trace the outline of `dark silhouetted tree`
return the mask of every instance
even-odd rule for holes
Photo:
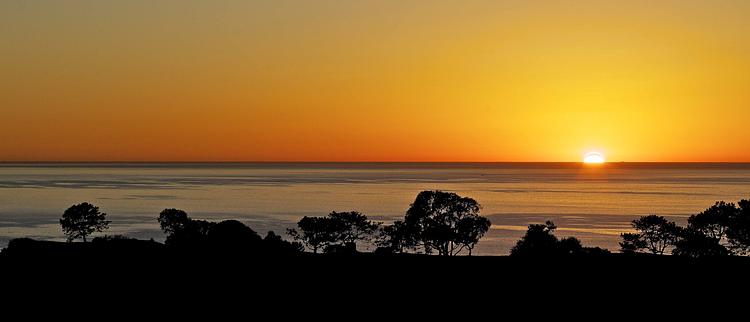
[[[583,253],[584,248],[580,240],[574,237],[568,237],[566,238],[560,239],[558,243],[559,253],[563,255],[570,255],[579,254]]]
[[[369,241],[378,230],[380,224],[368,220],[367,216],[355,211],[350,212],[331,212],[328,217],[330,221],[334,240],[343,244],[352,244],[361,241]]]
[[[176,231],[172,234],[167,236],[166,243],[168,245],[182,247],[193,247],[203,245],[206,243],[208,234],[212,228],[216,223],[203,220],[195,220],[191,219],[182,229]]]
[[[478,219],[481,207],[479,203],[472,198],[462,197],[454,193],[439,191],[424,191],[418,194],[414,202],[407,211],[404,222],[410,228],[406,231],[416,234],[409,239],[418,241],[427,254],[435,250],[442,256],[455,256],[465,249],[473,247],[489,228],[489,220]]]
[[[731,220],[729,225],[726,231],[726,235],[729,243],[729,248],[736,254],[747,254],[750,250],[750,200],[742,200],[738,202],[738,207],[737,211]]]
[[[392,224],[383,226],[381,229],[377,244],[381,248],[380,252],[393,253],[402,253],[408,250],[414,250],[418,245],[419,241],[415,238],[419,236],[419,231],[414,231],[416,227],[408,225],[402,221],[396,221]]]
[[[458,221],[457,226],[457,236],[456,243],[459,244],[468,249],[468,255],[471,256],[474,248],[479,241],[489,229],[491,225],[490,220],[484,217],[478,216],[468,216],[470,217],[465,217]]]
[[[737,205],[720,201],[715,204],[701,213],[690,217],[688,221],[690,233],[685,235],[680,252],[685,253],[692,251],[686,248],[691,246],[702,247],[693,251],[701,254],[711,250],[713,255],[720,255],[724,253],[725,248],[730,254],[741,255],[747,254],[750,249],[750,200],[741,200]],[[715,243],[709,243],[705,238],[701,238],[697,234],[701,234],[708,238],[713,239]]]
[[[158,221],[162,230],[165,234],[170,235],[177,231],[182,230],[189,224],[191,220],[186,212],[182,210],[172,208],[170,209],[165,209],[159,214]]]
[[[682,231],[678,240],[675,244],[675,248],[672,250],[673,255],[691,257],[696,258],[700,257],[721,256],[726,256],[730,254],[729,250],[718,242],[721,240],[715,237],[707,235],[704,231],[689,228]]]
[[[196,247],[202,245],[206,245],[208,233],[215,224],[204,220],[194,220],[190,218],[186,212],[176,209],[166,209],[162,211],[157,219],[161,228],[167,236],[165,243],[169,246],[186,248],[191,247]]]
[[[63,214],[60,223],[63,231],[69,241],[81,238],[85,243],[88,236],[95,232],[100,232],[109,228],[110,221],[106,221],[106,213],[100,212],[98,207],[85,202],[80,204],[74,205],[67,209]]]
[[[318,253],[319,249],[324,248],[334,242],[335,242],[335,236],[331,233],[332,229],[330,219],[325,217],[310,217],[304,216],[297,224],[299,231],[292,229],[287,229],[287,233],[296,240],[301,242],[315,253]]]
[[[690,216],[688,220],[688,227],[682,231],[676,243],[672,253],[676,255],[692,257],[717,256],[729,255],[730,251],[725,246],[727,243],[727,233],[738,213],[738,208],[732,203],[727,203],[723,201],[719,201],[699,214]]]
[[[544,224],[533,224],[529,225],[526,233],[511,250],[511,256],[536,256],[545,257],[567,255],[577,254],[581,253],[583,248],[579,240],[571,237],[560,240],[553,234],[557,227],[553,222],[548,221]]]
[[[723,201],[719,201],[714,205],[697,215],[690,216],[688,220],[689,228],[695,231],[692,232],[699,232],[720,242],[725,236],[729,225],[733,218],[735,217],[738,210],[734,203],[727,203]]]
[[[632,221],[632,226],[638,232],[634,234],[622,234],[623,240],[621,244],[623,251],[631,251],[635,252],[645,250],[654,254],[662,255],[670,247],[674,246],[679,239],[681,228],[674,223],[661,216],[653,215],[648,215]]]
[[[303,243],[315,253],[320,249],[324,249],[328,252],[340,252],[345,249],[348,251],[356,251],[356,243],[360,241],[369,241],[378,230],[380,224],[371,221],[364,215],[358,212],[353,211],[351,212],[332,212],[326,217],[303,217],[297,224],[299,231],[292,229],[288,229],[288,234],[297,240]]]
[[[622,240],[619,244],[621,248],[622,253],[630,254],[637,253],[638,251],[646,248],[646,243],[641,239],[639,234],[631,233],[625,233],[621,235]]]

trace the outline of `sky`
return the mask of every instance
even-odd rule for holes
[[[590,151],[602,152],[609,161],[705,161],[750,162],[750,1],[638,1],[484,1],[398,0],[140,1],[62,1],[7,0],[0,3],[0,161],[579,161]]]

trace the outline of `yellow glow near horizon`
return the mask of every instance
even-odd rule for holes
[[[605,162],[605,158],[604,155],[598,152],[588,152],[584,157],[583,162],[589,164],[601,164]]]
[[[42,1],[0,1],[0,161],[28,160],[49,161],[581,161],[581,154],[591,147],[607,147],[607,159],[620,161],[750,161],[750,59],[750,1],[728,0],[607,1],[506,0],[426,1],[398,0],[264,0]]]

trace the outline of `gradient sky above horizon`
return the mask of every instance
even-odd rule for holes
[[[595,150],[604,153],[610,161],[750,161],[750,1],[299,1],[278,0],[266,1],[0,1],[0,161],[580,161],[585,152]]]

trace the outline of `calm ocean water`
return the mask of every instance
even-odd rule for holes
[[[161,209],[174,207],[186,210],[195,218],[212,220],[238,219],[261,233],[271,230],[282,232],[304,215],[320,216],[332,211],[357,210],[376,220],[387,222],[401,218],[419,191],[436,189],[450,191],[475,198],[483,205],[482,214],[492,219],[493,227],[477,248],[477,254],[507,254],[528,224],[552,220],[559,226],[558,236],[578,236],[585,244],[616,250],[620,232],[629,231],[629,220],[645,214],[666,215],[682,224],[689,215],[700,211],[718,200],[734,201],[750,198],[750,164],[710,164],[618,163],[601,166],[589,166],[576,163],[461,163],[441,164],[419,163],[351,163],[139,164],[0,164],[0,248],[11,238],[26,237],[54,240],[64,240],[57,221],[64,210],[72,204],[87,201],[99,205],[112,222],[109,233],[164,240],[155,218]]]

